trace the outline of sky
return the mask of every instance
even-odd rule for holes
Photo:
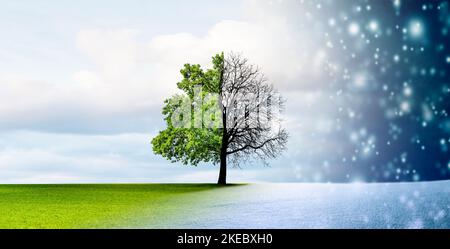
[[[288,150],[267,167],[253,165],[229,171],[230,182],[293,182],[418,181],[450,178],[450,120],[448,116],[450,88],[448,73],[450,63],[449,36],[450,22],[448,1],[365,0],[353,1],[309,0],[267,1],[263,0],[125,1],[0,1],[0,56],[0,183],[141,182],[215,182],[219,170],[215,165],[185,166],[171,163],[152,153],[150,141],[164,126],[161,108],[165,99],[178,92],[175,85],[181,78],[179,71],[185,63],[201,64],[205,68],[211,65],[211,57],[218,52],[239,52],[260,67],[270,81],[287,100],[283,123],[290,134]]]

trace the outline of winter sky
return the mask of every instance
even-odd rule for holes
[[[379,130],[363,124],[365,110],[357,107],[369,104],[358,99],[365,84],[381,85],[372,66],[355,69],[333,48],[354,48],[356,56],[374,56],[366,42],[367,38],[376,40],[374,28],[385,34],[391,24],[366,21],[363,17],[371,17],[375,20],[383,20],[367,7],[370,1],[354,1],[354,4],[336,4],[331,1],[280,1],[236,0],[218,1],[204,0],[182,1],[106,0],[54,1],[50,0],[30,1],[0,1],[0,64],[0,183],[87,182],[215,182],[218,172],[217,166],[203,165],[196,168],[173,164],[152,153],[150,140],[164,125],[161,109],[164,100],[177,92],[176,84],[180,79],[179,71],[184,63],[196,63],[208,68],[212,55],[222,51],[240,52],[258,65],[287,100],[284,123],[291,136],[287,152],[268,167],[250,165],[246,168],[231,170],[229,178],[231,182],[250,181],[325,181],[332,179],[355,181],[371,180],[363,169],[349,170],[348,162],[352,161],[371,172],[380,165],[386,174],[386,164],[402,164],[404,152],[400,149],[397,155],[381,160],[373,159],[383,153],[383,145],[392,140],[384,138]],[[335,26],[340,28],[346,39],[330,39],[327,31]],[[385,0],[382,7],[396,13],[396,1]],[[393,175],[407,168],[413,172],[414,164],[407,167],[393,166]],[[356,33],[366,33],[363,44],[351,37]],[[415,107],[399,102],[399,108],[410,109]],[[354,6],[362,8],[364,13],[355,12]],[[409,29],[414,33],[418,28],[413,25]],[[399,59],[389,52],[386,57]],[[365,139],[357,144],[351,139]],[[333,13],[335,5],[343,7]],[[347,125],[353,118],[360,121]],[[409,27],[406,21],[398,25]],[[441,138],[447,143],[447,134]],[[338,78],[343,81],[329,80]]]

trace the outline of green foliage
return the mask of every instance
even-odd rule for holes
[[[153,149],[155,153],[161,155],[172,162],[181,162],[186,165],[197,165],[202,162],[220,163],[220,152],[223,130],[220,126],[221,124],[220,114],[216,112],[210,113],[207,109],[214,109],[214,105],[218,105],[218,99],[207,99],[207,93],[219,94],[224,60],[224,53],[213,56],[213,68],[205,71],[198,65],[185,64],[181,72],[183,79],[177,84],[178,88],[185,93],[176,95],[165,101],[165,105],[162,112],[165,117],[167,128],[159,133],[152,141]],[[172,117],[175,112],[187,102],[190,106],[184,106],[190,110],[191,116],[190,120],[181,115],[183,121],[186,125],[181,128],[172,123]],[[210,119],[215,123],[217,128],[199,127],[194,125],[197,121],[202,121],[205,115],[211,115]],[[198,101],[196,98],[196,87],[201,86],[202,91]],[[200,110],[196,110],[197,107],[192,104],[199,101],[203,102]]]

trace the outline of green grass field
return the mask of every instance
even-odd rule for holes
[[[94,185],[0,185],[0,228],[120,228],[149,227],[163,227],[164,223],[182,213],[184,207],[201,202],[205,194],[222,187],[216,185],[198,184],[187,185],[169,184],[98,184]]]

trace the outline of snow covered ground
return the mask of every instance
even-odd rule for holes
[[[174,220],[165,225],[172,228],[450,228],[450,181],[443,181],[439,182],[407,183],[373,184],[262,184],[234,187],[209,192],[205,201],[185,210],[179,219]]]

